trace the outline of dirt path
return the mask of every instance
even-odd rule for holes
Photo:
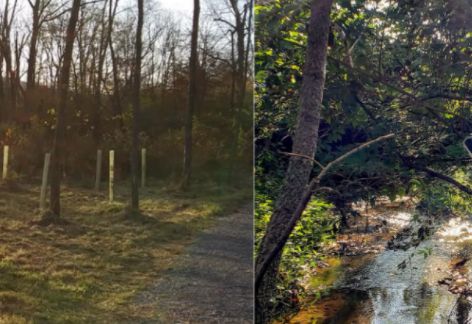
[[[140,298],[144,302],[152,300],[157,301],[160,310],[163,314],[162,321],[166,323],[253,323],[253,217],[252,206],[248,205],[243,207],[236,213],[219,218],[213,227],[204,231],[194,243],[188,247],[175,266]]]

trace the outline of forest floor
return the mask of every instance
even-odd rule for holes
[[[115,202],[109,203],[105,192],[98,193],[88,189],[64,187],[62,191],[63,223],[46,226],[38,225],[39,188],[28,184],[2,183],[0,190],[0,323],[154,323],[163,320],[157,303],[144,305],[136,303],[136,298],[169,272],[184,251],[203,231],[219,221],[219,216],[232,214],[252,201],[251,192],[208,184],[199,186],[185,194],[156,184],[141,191],[141,205],[142,215],[132,218],[126,215],[128,188],[124,185],[116,185]]]
[[[252,253],[253,245],[253,219],[252,205],[248,205],[238,212],[219,218],[216,225],[209,229],[204,231],[195,242],[187,248],[184,254],[172,269],[139,298],[139,304],[153,304],[157,302],[161,311],[166,314],[163,323],[253,323],[253,257]]]

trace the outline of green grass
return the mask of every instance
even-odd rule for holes
[[[208,227],[216,216],[233,211],[244,202],[251,202],[250,192],[214,186],[206,184],[185,193],[181,193],[156,186],[141,191],[141,215],[131,218],[126,212],[127,187],[117,186],[116,202],[107,203],[105,193],[96,193],[90,190],[64,187],[62,194],[63,217],[68,223],[60,225],[39,226],[35,221],[39,219],[38,202],[39,192],[37,187],[26,185],[11,187],[4,184],[0,189],[0,323],[135,323],[158,320],[159,316],[152,305],[140,306],[133,302],[137,294],[160,277],[167,268],[171,267],[176,258],[204,227]]]

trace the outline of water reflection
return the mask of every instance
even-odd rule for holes
[[[337,266],[336,271],[341,273],[334,284],[332,293],[317,303],[303,310],[289,322],[293,323],[332,323],[413,324],[472,323],[470,312],[471,304],[464,298],[460,298],[438,285],[438,281],[447,275],[451,258],[460,251],[469,250],[470,244],[464,244],[465,241],[472,241],[472,221],[453,217],[442,224],[431,239],[421,242],[418,247],[405,250],[385,250],[371,259],[360,256],[342,257],[342,267]],[[411,214],[401,212],[395,218],[389,217],[389,222],[397,227],[404,227],[411,218]],[[426,258],[418,251],[431,248],[432,254]],[[398,265],[406,260],[406,267],[399,270]],[[366,261],[360,265],[356,264],[360,257]]]

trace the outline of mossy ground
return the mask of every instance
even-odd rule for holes
[[[39,218],[38,203],[39,187],[23,184],[14,186],[3,184],[0,189],[0,323],[126,323],[155,322],[160,318],[154,307],[141,308],[133,303],[134,295],[153,282],[174,262],[185,246],[192,242],[200,230],[210,225],[214,216],[233,211],[244,202],[251,201],[250,192],[207,184],[199,186],[185,193],[166,189],[157,184],[141,191],[141,215],[132,217],[126,213],[128,189],[124,184],[117,186],[116,201],[112,203],[108,202],[105,192],[97,193],[91,190],[67,187],[62,189],[62,217],[66,222],[44,226],[38,225]]]

